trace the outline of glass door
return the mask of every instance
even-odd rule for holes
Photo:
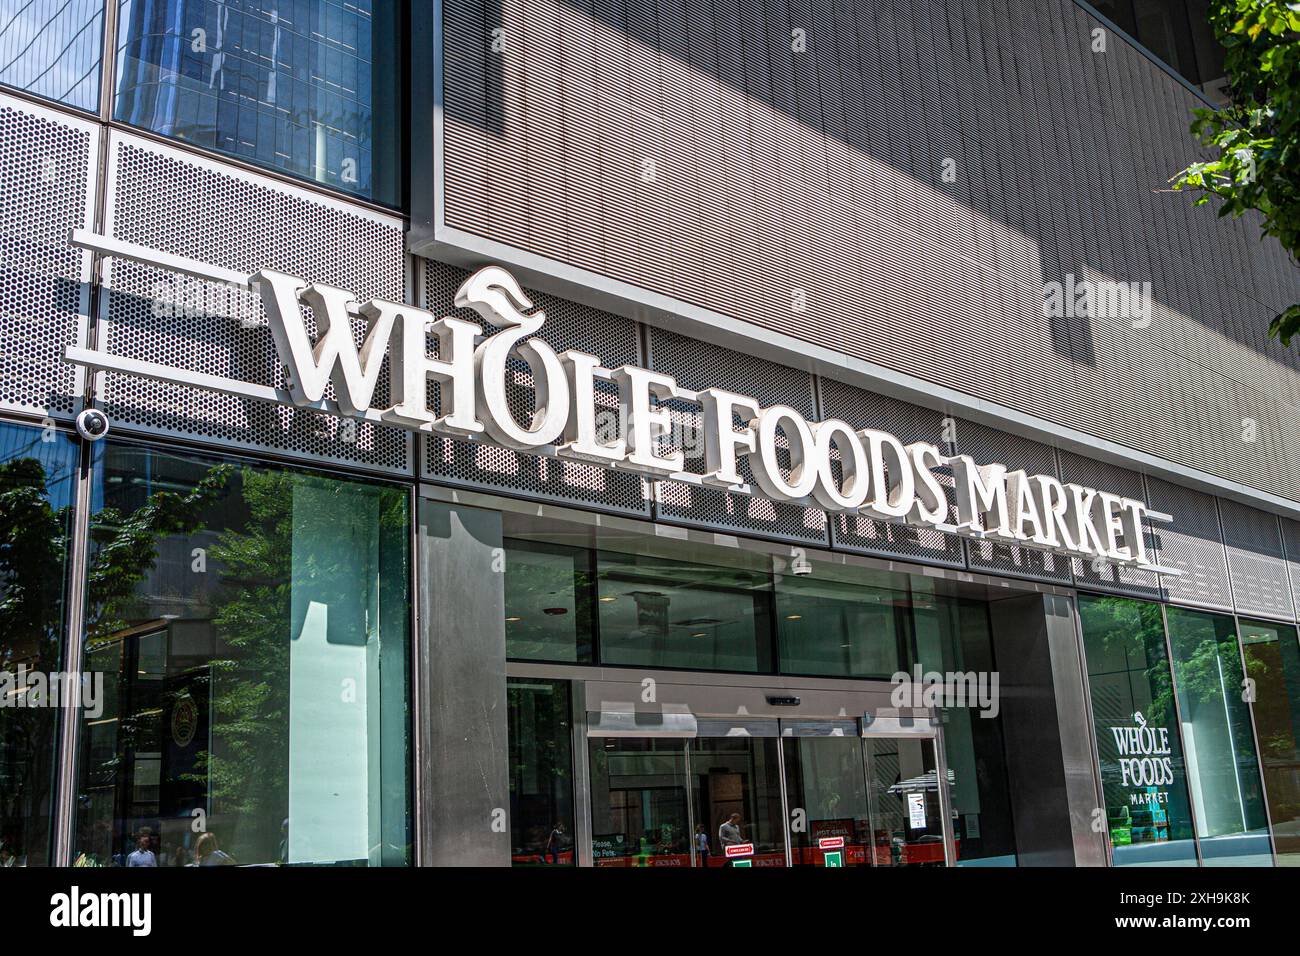
[[[821,736],[786,736],[782,739],[790,823],[791,859],[795,866],[870,866],[871,830],[862,741],[854,726],[848,734]]]
[[[688,753],[694,820],[695,866],[722,867],[746,860],[753,866],[786,866],[784,812],[782,798],[779,738],[774,737],[729,736],[725,737],[699,737],[689,742]],[[729,858],[727,846],[745,855]]]
[[[782,866],[944,866],[956,860],[960,847],[952,840],[949,820],[951,775],[940,789],[938,750],[934,736],[860,736],[856,721],[781,721],[780,737],[775,719],[731,725],[726,735],[713,726],[722,721],[701,719],[699,737],[589,737],[592,860],[595,866],[687,867]]]
[[[593,862],[595,866],[689,867],[691,862],[690,835],[692,831],[687,792],[686,743],[683,739],[646,737],[594,737],[589,739]]]
[[[934,739],[913,737],[867,737],[863,739],[866,754],[871,825],[871,845],[874,864],[878,866],[946,866],[944,818],[946,795],[940,793],[938,770]]]

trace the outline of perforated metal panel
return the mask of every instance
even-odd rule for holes
[[[62,360],[66,345],[85,344],[90,304],[91,254],[68,246],[69,230],[91,226],[94,212],[94,176],[99,134],[97,126],[0,95],[0,328],[0,408],[66,419],[78,412],[84,390],[84,371]]]
[[[1294,619],[1295,615],[1280,528],[1277,516],[1228,500],[1219,499],[1219,507],[1233,597],[1236,608],[1240,613]]]
[[[1011,470],[1021,469],[1030,474],[1057,475],[1057,463],[1054,449],[1034,441],[964,420],[957,420],[953,423],[951,454],[970,455],[979,464],[999,463]],[[1063,583],[1071,582],[1070,559],[1055,553],[985,540],[966,540],[968,564],[974,569]]]
[[[673,375],[681,386],[695,390],[716,387],[752,396],[763,406],[789,405],[811,421],[816,419],[812,376],[805,372],[781,366],[660,329],[649,329],[651,368]],[[713,527],[814,544],[828,544],[828,524],[824,510],[680,482],[662,481],[657,482],[657,515],[661,520]],[[684,471],[702,475],[705,463],[699,406],[683,402],[671,402],[670,407],[675,429],[681,433],[686,454]],[[788,465],[788,454],[778,441],[778,459],[783,469]],[[752,482],[752,474],[743,460],[738,471],[747,482]],[[737,418],[732,425],[739,428],[742,423]]]
[[[1183,571],[1181,576],[1160,575],[1163,596],[1172,601],[1232,611],[1232,601],[1225,553],[1220,530],[1216,501],[1214,497],[1147,476],[1148,503],[1151,509],[1172,515],[1174,522],[1158,524],[1153,528],[1162,564]]]
[[[268,268],[353,291],[361,298],[380,297],[401,302],[406,296],[402,222],[115,131],[111,137],[106,228],[112,236],[245,273]],[[208,373],[284,387],[284,376],[259,297],[134,263],[110,260],[100,312],[100,343],[114,353]],[[118,428],[150,434],[204,439],[237,448],[272,451],[297,458],[350,464],[384,472],[412,473],[411,435],[403,430],[110,372],[104,374],[98,400]],[[374,404],[381,408],[388,395],[388,364],[385,360]],[[365,324],[354,318],[354,335],[360,344]]]
[[[1300,609],[1300,521],[1289,519],[1281,519],[1280,523],[1282,534],[1293,605],[1295,609]]]
[[[523,454],[483,442],[463,441],[433,434],[424,439],[422,478],[466,487],[502,490],[530,497],[649,516],[651,495],[648,483],[638,475],[591,464],[550,457]],[[605,368],[641,364],[638,329],[633,321],[527,289],[535,307],[544,311],[547,319],[539,335],[558,352],[573,348],[599,356]],[[438,316],[453,315],[482,325],[482,319],[470,309],[457,310],[452,305],[456,291],[471,273],[431,260],[423,260],[423,306]],[[511,360],[511,409],[522,422],[533,407],[532,379],[525,362]],[[618,411],[618,390],[611,382],[595,382],[596,401],[615,415]],[[431,404],[437,408],[437,388],[431,385]],[[498,331],[487,326],[486,335]]]
[[[1142,474],[1063,451],[1058,452],[1061,481],[1075,483],[1142,501],[1146,500],[1145,483]],[[1160,596],[1159,578],[1156,573],[1122,566],[1101,560],[1089,561],[1076,558],[1070,560],[1077,587],[1116,592],[1155,599]],[[1158,563],[1159,556],[1156,550],[1156,538],[1150,522],[1144,522],[1145,539],[1152,563]]]
[[[819,379],[823,418],[839,418],[857,429],[871,428],[890,432],[904,442],[927,441],[943,449],[946,430],[942,413],[872,393],[834,380]],[[965,556],[961,538],[929,528],[879,521],[864,515],[831,515],[831,533],[836,548],[895,556],[953,566],[965,566]],[[956,522],[956,509],[952,497],[953,477],[949,468],[934,471],[949,494],[951,524]]]

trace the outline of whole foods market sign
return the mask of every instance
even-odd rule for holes
[[[481,268],[467,279],[454,296],[454,306],[472,310],[497,332],[487,336],[479,323],[436,315],[408,304],[372,299],[361,303],[352,292],[267,269],[245,275],[77,229],[70,240],[78,246],[258,292],[285,372],[288,388],[230,379],[72,345],[65,355],[73,363],[470,440],[664,478],[701,484],[893,522],[930,526],[952,533],[1174,573],[1153,564],[1142,533],[1144,517],[1168,521],[1140,500],[960,455],[948,456],[927,441],[905,443],[885,431],[856,428],[838,418],[812,422],[787,405],[764,406],[750,396],[720,388],[684,389],[671,375],[631,365],[605,369],[599,356],[576,350],[556,352],[541,335],[546,320],[510,273],[497,265]],[[673,444],[668,399],[697,403],[703,429],[704,473],[685,472],[685,453]],[[535,395],[534,412],[522,421],[510,409],[511,358],[527,362]],[[620,396],[617,428],[600,427],[596,382],[613,382]],[[375,407],[376,388],[385,356],[391,361],[389,404]],[[354,342],[353,315],[366,322],[363,343]],[[303,319],[302,306],[310,307],[318,332],[311,336]],[[438,383],[438,408],[429,405],[429,381]],[[952,500],[938,472],[952,473]],[[437,357],[429,356],[428,336],[437,342]],[[747,461],[755,487],[740,472]],[[324,398],[332,384],[335,400]]]

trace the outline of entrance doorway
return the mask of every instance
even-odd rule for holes
[[[592,715],[588,734],[592,859],[595,866],[695,867],[764,866],[940,866],[953,864],[959,851],[952,837],[947,773],[940,766],[935,729],[927,722],[903,729],[894,724],[865,733],[857,720],[749,720],[741,722],[705,718],[679,722],[662,736],[603,730],[610,723]]]

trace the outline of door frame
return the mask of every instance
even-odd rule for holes
[[[865,738],[929,739],[934,749],[945,866],[954,867],[957,861],[942,718],[931,709],[910,710],[901,714],[890,705],[891,683],[883,681],[781,677],[772,675],[745,675],[508,662],[509,677],[543,677],[571,682],[574,825],[577,866],[594,866],[591,812],[592,807],[588,713],[632,712],[640,715],[671,714],[683,718],[688,725],[697,712],[701,719],[720,715],[709,711],[709,702],[721,695],[753,697],[744,715],[757,720],[777,719],[777,741],[784,739],[780,722],[854,719],[859,727],[869,814],[875,813]],[[777,747],[786,865],[792,864],[788,787],[783,744]],[[690,780],[691,741],[699,734],[683,734],[681,721],[661,733],[650,727],[619,735],[645,737],[685,737],[685,769]],[[672,689],[673,702],[642,701],[641,693],[647,678]],[[763,703],[773,698],[796,696],[802,691],[814,699],[797,714],[786,705]],[[689,851],[692,868],[696,862],[694,832],[696,808],[688,786]],[[610,702],[606,695],[617,701],[616,711],[600,709]],[[827,707],[832,699],[839,706]]]

